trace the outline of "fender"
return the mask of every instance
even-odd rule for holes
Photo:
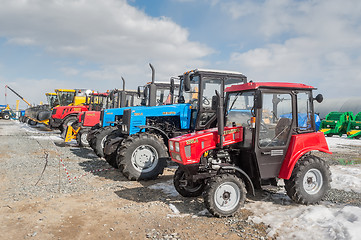
[[[144,128],[144,130],[146,129],[150,129],[155,130],[155,131],[160,133],[163,139],[167,146],[168,144],[169,138],[167,134],[162,130],[159,128],[153,126],[145,125],[141,125],[143,126],[138,126],[136,127],[140,128],[140,133]]]
[[[103,151],[105,155],[110,155],[116,151],[118,146],[124,139],[123,137],[118,137],[111,139],[108,141],[106,143],[104,147]]]
[[[245,182],[247,190],[251,192],[254,197],[255,195],[255,190],[252,182],[248,175],[241,169],[235,166],[220,166],[222,167],[218,170],[234,170],[240,174],[241,174],[243,180],[247,180]]]
[[[312,151],[318,151],[327,153],[332,154],[329,150],[325,137],[324,133],[320,132],[316,132],[312,133],[308,133],[296,135],[292,135],[290,142],[286,155],[280,170],[278,177],[284,179],[288,180],[291,176],[292,172],[297,161],[305,154]]]

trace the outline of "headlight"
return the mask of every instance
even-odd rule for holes
[[[180,152],[180,149],[179,142],[175,142],[174,146],[175,144],[175,150],[176,152]]]
[[[186,157],[188,158],[191,157],[191,145],[188,145],[184,147]]]
[[[357,129],[359,129],[359,126],[354,127]]]
[[[183,161],[182,160],[179,154],[172,152],[172,158],[179,161]]]
[[[172,152],[174,149],[174,143],[171,141],[169,141],[169,148]]]

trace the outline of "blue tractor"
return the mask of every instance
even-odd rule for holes
[[[100,123],[93,127],[89,132],[87,136],[87,140],[90,146],[99,157],[104,157],[103,151],[105,142],[108,138],[113,132],[118,130],[118,125],[122,122],[122,118],[124,110],[131,108],[133,109],[149,107],[153,107],[159,105],[169,104],[173,104],[174,89],[179,87],[174,82],[173,78],[170,83],[155,82],[155,74],[154,67],[150,64],[152,71],[152,81],[143,86],[138,87],[138,91],[137,96],[132,97],[137,99],[132,99],[133,105],[129,104],[123,105],[122,104],[130,101],[124,92],[120,91],[118,94],[122,96],[118,96],[120,103],[118,108],[106,109],[101,111],[100,119]],[[112,163],[111,165],[115,167]]]
[[[180,84],[177,104],[163,105],[148,107],[139,107],[124,109],[121,123],[117,125],[119,129],[115,131],[110,135],[105,143],[104,150],[104,154],[107,161],[113,166],[118,167],[129,180],[146,180],[153,179],[162,174],[167,162],[169,158],[168,151],[168,140],[177,136],[196,131],[215,127],[217,123],[216,112],[211,106],[212,101],[216,101],[215,90],[222,91],[228,86],[238,84],[242,84],[247,82],[246,76],[238,72],[230,72],[211,70],[205,70],[197,69],[185,73],[179,77]],[[148,94],[152,95],[151,88]]]

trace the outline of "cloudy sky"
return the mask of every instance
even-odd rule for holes
[[[8,89],[6,99],[4,93],[6,84],[12,87],[31,103],[38,103],[45,100],[45,92],[51,92],[56,88],[88,88],[100,91],[121,87],[121,76],[125,77],[128,89],[133,89],[151,79],[150,69],[147,63],[152,63],[156,70],[156,79],[160,81],[168,81],[170,76],[176,76],[187,70],[198,68],[207,68],[240,71],[255,81],[284,81],[305,83],[315,86],[326,98],[339,97],[359,96],[361,91],[361,1],[355,0],[166,0],[0,0],[0,104],[7,103],[14,105],[17,98]]]

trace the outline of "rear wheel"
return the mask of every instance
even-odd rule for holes
[[[246,197],[246,189],[244,184],[242,180],[236,176],[232,174],[223,174],[212,177],[206,186],[204,192],[204,201],[207,208],[212,215],[219,217],[224,217],[231,216],[237,212],[244,204]]]
[[[313,155],[309,155],[299,160],[296,164],[289,180],[285,180],[285,187],[287,194],[291,199],[297,203],[306,204],[313,204],[319,202],[326,193],[330,188],[331,177],[331,173],[328,166],[325,161]]]
[[[180,168],[178,168],[175,173],[173,179],[174,186],[178,193],[184,197],[196,197],[200,196],[203,192],[205,186],[204,182],[198,183],[188,182],[187,180],[187,185],[185,186],[181,186],[182,181],[186,180],[186,175],[185,171]]]
[[[104,157],[108,164],[117,169],[118,169],[118,165],[116,160],[117,152],[117,147],[114,151],[109,154],[105,154],[104,152]],[[110,134],[108,136],[106,141],[105,142],[105,146],[103,147],[106,147],[112,139],[116,138],[122,135],[121,134],[117,129]],[[117,143],[118,147],[121,143],[121,140],[120,143]]]
[[[71,116],[67,118],[66,118],[60,128],[61,132],[61,137],[64,138],[65,138],[66,133],[68,125],[69,126],[70,126],[77,121],[77,117],[75,116]]]
[[[117,128],[113,127],[107,127],[102,129],[101,129],[97,135],[93,137],[93,144],[91,145],[95,152],[97,156],[102,157],[104,157],[104,151],[103,153],[104,146],[108,136],[109,135]]]
[[[122,169],[123,174],[130,180],[144,180],[155,179],[158,175],[162,174],[164,169],[166,165],[166,159],[168,156],[168,152],[163,140],[155,135],[147,133],[139,133],[130,136],[125,139],[119,147],[117,153],[117,163],[120,169]]]
[[[9,120],[10,119],[10,115],[8,113],[4,113],[3,116],[3,117],[5,120]]]

